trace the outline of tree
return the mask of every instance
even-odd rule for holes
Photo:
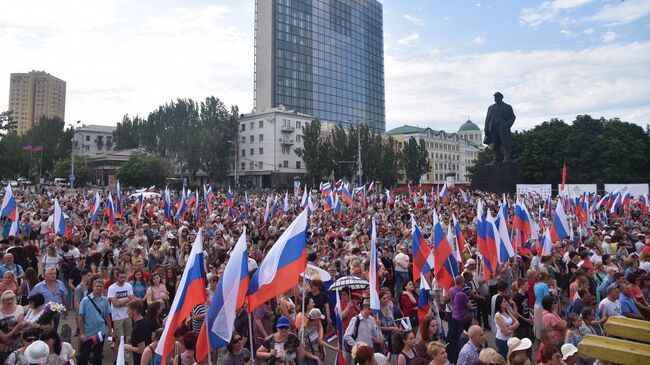
[[[418,143],[414,137],[410,137],[407,143],[405,143],[402,157],[406,178],[414,184],[419,184],[422,175],[429,171],[430,164],[425,142],[421,137]]]
[[[394,186],[401,177],[400,171],[402,170],[402,160],[401,152],[398,150],[396,141],[391,137],[389,137],[387,142],[381,146],[381,168],[379,171],[379,178],[386,187]]]
[[[132,121],[128,114],[123,117],[122,122],[117,122],[117,127],[113,133],[113,138],[116,144],[116,150],[138,148],[140,143],[140,126],[142,123],[142,119],[136,115]]]
[[[238,119],[239,112],[237,106],[232,106],[229,112],[224,103],[215,97],[210,97],[201,103],[200,114],[200,118],[202,125],[202,131],[199,138],[201,142],[201,150],[200,154],[203,167],[210,177],[212,181],[221,182],[226,180],[228,171],[230,170],[231,158],[234,154],[231,152],[234,147],[232,142],[238,141]],[[236,149],[234,153],[239,153]]]
[[[313,186],[322,179],[329,175],[334,167],[333,161],[331,157],[331,144],[327,141],[321,140],[321,123],[318,119],[314,119],[303,127],[303,148],[296,148],[296,153],[303,161],[310,177],[312,181]]]
[[[163,158],[145,154],[131,156],[118,170],[117,173],[117,178],[125,186],[141,187],[154,185],[159,186],[164,186],[167,175],[168,167],[167,161]]]
[[[13,112],[11,111],[5,111],[0,114],[0,136],[4,136],[8,133],[15,133],[17,130],[17,122],[13,120],[12,116]]]
[[[578,115],[571,125],[557,118],[546,121],[530,130],[513,133],[513,157],[518,161],[523,181],[530,183],[560,183],[562,167],[566,161],[568,173],[568,183],[645,182],[650,179],[650,137],[642,127],[634,124],[623,122],[616,118],[608,120],[604,118],[595,119],[588,115]],[[492,160],[492,149],[488,148],[480,152],[476,162],[468,169],[472,173]]]
[[[86,182],[88,178],[87,162],[85,156],[75,155],[75,185],[79,186],[83,186]],[[67,179],[71,174],[71,158],[66,158],[56,162],[54,166],[53,173],[53,177],[58,178],[63,178]]]

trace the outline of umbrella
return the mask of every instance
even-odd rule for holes
[[[315,265],[311,264],[307,264],[307,266],[305,272],[300,274],[302,277],[305,273],[306,275],[306,279],[309,280],[313,280],[318,279],[324,282],[330,281],[332,279],[330,274],[325,270]]]
[[[352,276],[346,276],[340,278],[335,281],[329,289],[330,291],[339,290],[346,288],[353,290],[363,290],[369,286],[369,282],[363,279]]]

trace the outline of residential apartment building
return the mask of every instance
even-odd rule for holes
[[[292,110],[288,110],[283,106],[242,115],[239,120],[239,138],[234,145],[237,155],[229,173],[232,183],[236,177],[239,181],[239,186],[261,188],[279,187],[286,188],[293,187],[293,178],[304,176],[307,171],[304,163],[301,158],[296,155],[296,149],[303,146],[303,136],[302,127],[313,120],[313,117]]]
[[[28,73],[12,73],[10,76],[9,109],[12,113],[13,120],[17,122],[17,132],[21,135],[25,133],[40,121],[40,117],[58,117],[64,120],[65,114],[66,90],[66,82],[43,71],[32,71]]]
[[[448,176],[453,176],[457,184],[470,184],[467,168],[471,166],[482,148],[482,132],[476,124],[468,120],[460,128],[457,133],[448,133],[444,131],[405,125],[388,131],[387,135],[393,137],[397,142],[398,148],[402,149],[404,145],[412,136],[418,141],[422,138],[425,142],[430,162],[430,171],[423,175],[420,182],[424,184],[442,184],[446,182]]]
[[[346,126],[366,123],[380,133],[385,133],[384,59],[383,44],[383,4],[376,0],[255,0],[255,75],[254,84],[255,96],[254,105],[257,112],[283,105],[288,109],[318,118],[322,121],[339,122]]]
[[[109,153],[115,150],[115,147],[113,139],[113,133],[116,128],[115,126],[93,125],[82,125],[82,127],[75,129],[74,136],[74,142],[75,154],[87,157],[92,158]]]

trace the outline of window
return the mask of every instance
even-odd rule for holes
[[[246,129],[246,125],[247,124],[243,123],[241,125],[241,131],[245,131]]]
[[[250,142],[253,143],[254,143],[254,135],[251,135],[250,138]]]
[[[246,151],[247,150],[243,149],[241,151],[241,157],[245,157],[246,155]]]
[[[260,129],[263,128],[264,124],[264,122],[265,121],[261,120],[258,122],[258,126]]]
[[[85,136],[86,141],[89,142],[90,140],[90,136],[86,135],[88,136]]]
[[[242,136],[241,139],[241,143],[244,144],[245,144],[246,140],[245,136]]]
[[[283,160],[283,166],[284,168],[288,168],[289,166],[289,162],[285,160],[284,162]]]
[[[241,164],[241,170],[245,170],[246,165],[243,161]]]
[[[296,141],[297,143],[301,143],[302,141],[302,136],[300,135],[296,135]]]
[[[249,165],[250,170],[254,170],[255,168],[255,162],[250,162]]]
[[[259,134],[258,136],[258,140],[259,142],[263,142],[264,138],[263,139],[264,135],[263,134]]]
[[[264,154],[263,153],[263,149],[264,148],[260,147],[258,153],[260,155]]]
[[[296,121],[296,128],[302,128],[301,125],[301,121]]]
[[[255,123],[254,122],[250,122],[250,130],[253,130],[254,128]]]
[[[301,163],[300,161],[296,161],[296,169],[301,169]]]
[[[254,148],[250,148],[249,152],[250,156],[253,156],[254,154]]]

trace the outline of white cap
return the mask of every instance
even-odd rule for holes
[[[467,266],[471,265],[475,265],[476,264],[476,260],[475,260],[471,258],[467,260],[466,263]]]
[[[563,358],[563,360],[566,360],[571,356],[577,353],[578,349],[572,344],[565,344],[561,346],[561,351]]]
[[[322,320],[326,318],[325,317],[318,308],[314,308],[310,310],[308,315],[309,319],[316,320],[314,319],[318,319]]]

